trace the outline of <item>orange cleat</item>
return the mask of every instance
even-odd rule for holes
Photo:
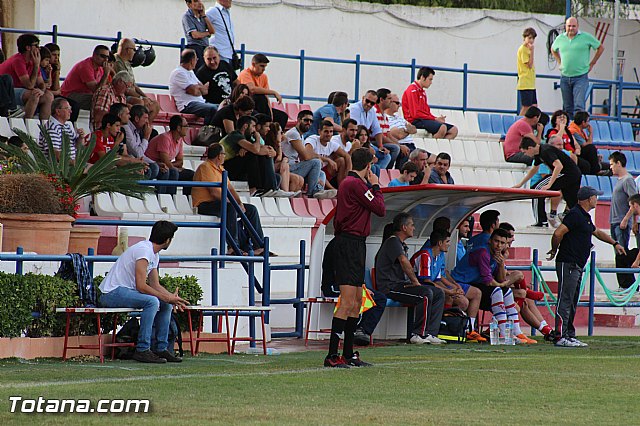
[[[520,344],[537,344],[537,341],[526,336],[526,335],[522,333],[515,336],[515,337],[520,340]]]
[[[467,340],[472,341],[482,342],[486,342],[487,340],[486,338],[482,337],[479,333],[475,331],[472,331],[467,333]]]

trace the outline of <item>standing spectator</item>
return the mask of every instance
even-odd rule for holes
[[[448,170],[449,170],[451,163],[451,158],[448,153],[442,152],[442,153],[437,154],[435,164],[431,172],[428,183],[441,184],[449,184],[453,185],[455,183],[453,178]]]
[[[445,297],[442,289],[420,284],[408,257],[408,247],[404,242],[409,238],[413,237],[415,227],[412,217],[407,213],[400,213],[393,218],[393,234],[383,242],[375,258],[375,272],[378,289],[384,293],[388,298],[404,304],[414,305],[414,318],[410,333],[410,344],[443,344],[447,342],[437,337],[444,308]]]
[[[13,55],[0,64],[0,75],[5,74],[10,75],[12,79],[15,97],[15,105],[24,107],[25,114],[25,118],[33,118],[38,107],[40,120],[45,120],[49,119],[52,109],[53,94],[47,89],[44,81],[40,73],[40,67],[41,57],[39,45],[39,39],[33,34],[23,34],[18,37],[17,42],[18,53]]]
[[[383,196],[376,177],[369,168],[373,157],[367,149],[361,149],[353,153],[353,170],[344,181],[339,193],[333,222],[335,231],[334,270],[335,281],[339,286],[341,297],[341,303],[334,313],[332,323],[328,354],[324,361],[324,366],[337,368],[364,367],[372,365],[361,360],[358,352],[353,351],[354,334],[357,328],[362,302],[362,288],[365,282],[366,238],[370,232],[370,220],[371,212],[382,218],[386,212]],[[343,335],[343,356],[339,355],[338,348],[341,335]]]
[[[207,10],[206,14],[213,26],[215,31],[214,37],[210,40],[210,44],[218,50],[220,58],[228,64],[230,64],[234,53],[235,35],[234,25],[231,19],[230,13],[230,9],[232,5],[232,0],[218,0],[215,5]]]
[[[523,117],[512,124],[507,131],[503,145],[505,158],[507,162],[516,163],[522,163],[528,165],[532,164],[533,159],[524,154],[520,150],[520,144],[524,137],[529,138],[540,145],[544,127],[540,121],[541,111],[537,107],[533,106],[528,108]]]
[[[199,69],[204,64],[203,55],[204,50],[209,44],[209,39],[211,35],[215,34],[215,29],[205,12],[204,5],[201,0],[185,0],[188,8],[182,18],[182,25],[186,40],[186,48],[194,51],[197,57],[195,69]]]
[[[563,101],[563,108],[568,114],[570,118],[574,116],[574,112],[586,110],[585,105],[588,86],[588,74],[595,65],[604,51],[604,47],[599,40],[589,33],[578,31],[578,21],[575,17],[571,17],[566,20],[565,31],[556,38],[551,47],[551,52],[558,63],[561,73],[560,85]],[[590,62],[590,52],[592,48],[596,51],[592,60]]]
[[[320,159],[315,157],[315,153],[308,152],[305,148],[302,135],[306,133],[310,127],[313,119],[311,111],[307,110],[303,110],[298,113],[296,126],[287,131],[284,139],[282,143],[282,149],[285,155],[289,158],[290,166],[290,171],[303,177],[307,185],[307,196],[320,199],[327,198],[335,198],[338,192],[334,189],[325,190],[326,175],[322,170],[322,163]]]
[[[349,106],[348,96],[345,92],[334,94],[331,102],[317,109],[313,114],[313,121],[311,127],[305,135],[305,138],[312,135],[317,135],[322,122],[325,120],[332,122],[334,126],[334,132],[342,132],[342,121],[341,117],[344,112]]]
[[[69,147],[71,160],[75,160],[76,152],[76,145],[82,143],[85,135],[84,130],[80,128],[76,131],[73,125],[69,120],[71,115],[71,107],[66,99],[62,98],[55,98],[52,103],[52,115],[44,126],[45,131],[39,136],[38,144],[46,156],[50,155],[48,143],[45,137],[45,132],[51,140],[56,159],[59,161],[63,143],[62,139],[64,133],[69,139],[70,145]]]
[[[255,105],[253,99],[248,96],[242,96],[236,100],[233,104],[228,105],[221,108],[216,112],[211,124],[221,129],[223,137],[235,130],[236,130],[236,124],[238,119],[243,116],[252,115]]]
[[[275,122],[278,122],[282,128],[286,128],[288,120],[288,115],[284,112],[277,109],[273,110],[269,101],[268,96],[274,96],[278,104],[282,104],[282,97],[277,91],[270,88],[268,77],[265,72],[267,66],[270,61],[264,54],[258,53],[252,57],[251,65],[239,73],[238,79],[239,83],[245,84],[248,86],[256,106],[255,107],[256,111],[271,116]]]
[[[116,103],[127,103],[125,93],[132,86],[133,82],[130,75],[125,71],[120,71],[113,77],[112,81],[104,84],[94,92],[90,114],[90,121],[93,125],[93,129],[100,129],[103,116],[108,113],[111,106]]]
[[[377,119],[381,129],[383,141],[385,145],[393,145],[393,149],[389,149],[392,151],[399,149],[399,153],[394,164],[390,164],[398,169],[401,169],[403,164],[407,161],[410,150],[406,145],[400,144],[396,138],[391,134],[389,120],[385,113],[391,104],[390,90],[385,88],[381,88],[376,91],[377,98],[377,102],[375,105],[376,119]]]
[[[418,148],[410,153],[409,161],[417,165],[419,170],[417,174],[415,179],[411,183],[411,185],[426,184],[428,183],[431,173],[431,168],[430,166],[434,164],[436,156],[421,148]]]
[[[133,40],[128,38],[122,38],[119,43],[117,52],[115,55],[115,61],[114,68],[116,73],[123,71],[127,72],[131,79],[132,85],[128,88],[126,93],[127,97],[127,102],[132,105],[141,104],[145,106],[149,111],[149,118],[150,122],[154,121],[160,109],[158,102],[149,98],[146,94],[135,82],[135,78],[131,64],[136,50],[135,44]]]
[[[195,51],[191,49],[185,49],[181,54],[180,65],[172,71],[169,80],[169,93],[175,98],[176,106],[181,113],[195,114],[204,119],[204,125],[210,125],[217,110],[217,106],[205,102],[203,95],[207,95],[209,87],[209,83],[202,84],[195,75],[194,70],[197,63],[197,59]]]
[[[93,95],[102,85],[106,83],[109,75],[113,71],[113,67],[109,62],[109,47],[102,45],[98,45],[94,48],[92,56],[85,59],[75,64],[66,77],[61,87],[61,95],[76,101],[80,109],[91,110],[91,104]]]
[[[158,135],[150,141],[145,153],[148,158],[156,162],[163,164],[169,171],[169,180],[189,181],[193,180],[194,171],[192,170],[183,168],[183,148],[184,138],[188,131],[188,122],[181,116],[175,115],[171,117],[169,124],[169,131]],[[176,186],[172,187],[161,187],[158,192],[172,194],[176,194]],[[191,191],[191,187],[183,187],[183,194],[190,195]]]
[[[537,106],[537,99],[535,85],[535,81],[536,75],[534,63],[534,45],[537,35],[536,30],[530,27],[523,30],[523,42],[517,52],[517,71],[518,75],[517,84],[517,89],[521,106],[520,115],[524,115],[527,110],[530,106]]]
[[[60,59],[61,55],[61,49],[57,44],[49,43],[44,46],[49,50],[51,54],[50,65],[51,69],[50,73],[47,73],[49,77],[49,86],[48,90],[56,97],[61,97],[61,88],[60,77],[61,63]],[[80,108],[74,100],[66,98],[72,109],[72,113],[70,119],[71,122],[75,123],[78,117]]]
[[[555,230],[551,240],[551,249],[548,253],[547,260],[551,261],[558,254],[556,261],[556,271],[558,279],[558,294],[555,318],[556,346],[571,347],[583,347],[588,345],[577,339],[573,323],[580,295],[578,291],[582,277],[583,269],[590,255],[592,247],[592,235],[600,240],[613,246],[617,254],[625,254],[625,249],[616,241],[604,232],[593,225],[589,211],[595,208],[597,204],[597,196],[604,193],[586,185],[578,190],[577,197],[578,202],[564,218],[562,224]]]
[[[394,179],[389,182],[388,187],[392,187],[409,186],[410,184],[415,178],[419,170],[416,164],[411,162],[407,162],[402,168],[400,177]]]
[[[220,60],[219,53],[216,48],[212,46],[208,46],[204,51],[204,65],[197,70],[196,75],[202,84],[209,83],[209,89],[205,97],[206,102],[219,106],[222,102],[230,96],[233,88],[237,83],[237,76],[235,72],[227,62]]]
[[[417,128],[413,125],[404,119],[404,117],[400,114],[399,109],[401,107],[401,103],[397,94],[392,93],[388,96],[390,102],[388,107],[385,111],[388,121],[390,127],[389,131],[390,135],[397,139],[400,145],[407,147],[410,152],[416,149],[413,139],[411,135],[416,134]]]
[[[436,71],[429,67],[421,67],[418,72],[416,80],[410,85],[406,89],[402,97],[403,112],[406,120],[418,128],[423,129],[432,134],[434,138],[443,139],[441,138],[454,139],[457,135],[459,130],[455,126],[446,122],[446,117],[442,116],[436,117],[432,114],[427,101],[426,91],[431,85]]]
[[[149,111],[142,105],[135,105],[131,107],[129,118],[125,125],[123,126],[128,154],[135,158],[142,159],[148,167],[145,172],[145,178],[149,180],[153,179],[164,180],[169,179],[169,168],[162,163],[157,163],[145,155],[153,129],[149,121]],[[166,187],[160,187],[160,188],[164,192]]]
[[[609,157],[610,168],[614,176],[618,178],[613,190],[611,200],[611,205],[609,217],[610,225],[610,236],[619,243],[627,251],[630,237],[630,221],[633,217],[633,211],[629,206],[629,198],[637,192],[634,179],[632,175],[628,173],[626,168],[627,160],[625,155],[619,151],[614,151]]]

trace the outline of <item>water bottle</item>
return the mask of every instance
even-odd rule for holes
[[[514,321],[510,320],[505,323],[505,329],[504,344],[507,345],[512,345],[514,340],[513,339],[513,322]]]
[[[515,334],[514,323],[513,319],[509,321],[510,325],[510,337],[511,345],[516,345],[516,340],[517,338]]]
[[[502,332],[500,332],[499,337],[499,345],[505,345],[506,343],[506,337],[508,333],[508,328],[507,330],[508,324],[509,323],[505,323],[505,329],[504,333]]]
[[[490,325],[490,344],[493,345],[498,345],[499,343],[499,328],[497,319],[494,317],[491,322]]]

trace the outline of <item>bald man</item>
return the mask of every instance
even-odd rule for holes
[[[149,98],[136,83],[131,64],[134,56],[136,47],[134,41],[128,38],[122,38],[119,43],[117,52],[115,55],[116,60],[115,65],[115,69],[116,73],[120,71],[126,71],[131,77],[133,84],[126,92],[127,98],[127,103],[130,105],[142,104],[149,110],[149,121],[153,122],[158,113],[160,108],[158,102]]]
[[[559,65],[561,73],[560,85],[563,99],[563,108],[572,119],[575,111],[585,111],[586,95],[588,87],[588,74],[595,65],[605,49],[600,41],[588,33],[579,31],[578,19],[571,17],[566,20],[565,27],[565,32],[557,37],[552,45],[552,53]],[[591,60],[591,49],[595,50],[595,54]]]

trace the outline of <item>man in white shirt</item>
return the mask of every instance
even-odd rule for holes
[[[230,9],[232,5],[232,0],[218,0],[215,6],[208,9],[206,14],[215,29],[215,34],[210,40],[210,44],[218,49],[221,59],[230,64],[233,53],[232,43],[235,43],[235,29],[230,14]]]
[[[411,135],[416,134],[417,130],[412,124],[405,120],[399,110],[401,103],[398,95],[394,93],[389,94],[390,101],[390,105],[385,111],[388,121],[390,127],[389,132],[392,136],[398,140],[398,143],[407,146],[412,151],[416,148]]]
[[[115,307],[138,308],[143,310],[140,319],[140,329],[135,353],[132,359],[146,363],[182,362],[182,359],[175,356],[172,348],[168,348],[168,337],[171,314],[174,306],[181,311],[187,306],[187,301],[178,296],[177,292],[171,293],[160,285],[158,272],[159,252],[169,247],[177,228],[172,222],[158,221],[153,226],[149,240],[140,242],[127,249],[114,264],[100,286],[101,293],[100,305],[104,307]]]
[[[323,170],[330,181],[335,175],[338,184],[345,178],[352,167],[351,158],[347,152],[341,147],[340,143],[331,140],[333,133],[333,122],[326,120],[321,123],[319,131],[319,135],[313,135],[305,139],[305,148],[310,155],[315,153],[314,157],[319,158],[323,163]]]
[[[333,136],[330,140],[337,142],[346,152],[350,154],[357,149],[362,147],[359,140],[355,139],[358,129],[358,125],[356,121],[350,118],[345,120],[342,126],[342,130],[338,134]]]
[[[204,125],[210,125],[217,110],[217,106],[212,104],[206,103],[203,95],[208,94],[209,82],[202,84],[199,80],[194,72],[198,59],[194,50],[190,49],[185,49],[181,54],[180,65],[172,71],[169,80],[169,93],[174,97],[178,111],[182,113],[194,114],[200,117],[204,118]]]

